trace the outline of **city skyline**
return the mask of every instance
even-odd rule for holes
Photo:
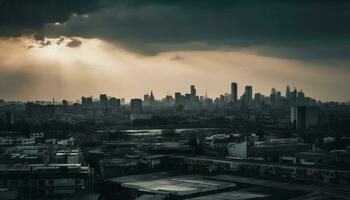
[[[305,95],[305,90],[298,88],[294,86],[286,85],[284,89],[280,90],[275,87],[270,88],[268,93],[263,93],[259,91],[252,85],[241,85],[236,82],[231,82],[229,85],[229,90],[224,92],[217,95],[209,95],[206,89],[203,93],[203,91],[198,91],[197,85],[188,85],[187,88],[180,91],[171,92],[170,88],[164,95],[162,95],[155,92],[157,91],[152,89],[141,94],[137,96],[132,96],[128,98],[120,95],[106,92],[102,92],[91,95],[84,94],[75,99],[71,99],[63,97],[59,98],[39,99],[30,99],[20,100],[6,99],[2,98],[2,100],[9,101],[24,101],[32,102],[36,101],[51,102],[59,103],[62,101],[78,102],[82,103],[81,98],[92,98],[93,101],[100,101],[101,97],[104,98],[111,98],[124,99],[124,103],[129,103],[133,99],[140,99],[145,100],[145,98],[151,98],[156,101],[160,101],[169,96],[175,98],[177,93],[184,95],[189,94],[192,96],[208,98],[214,100],[223,96],[227,95],[230,97],[230,101],[238,101],[244,99],[244,96],[247,91],[247,87],[250,92],[250,99],[254,100],[255,94],[262,95],[269,98],[273,92],[276,96],[278,92],[282,97],[287,98],[287,93],[291,93],[294,91],[301,92]],[[316,100],[317,101],[322,101],[310,95],[306,95],[305,97],[308,97]],[[234,90],[232,84],[235,84],[236,90]],[[338,102],[341,103],[349,103],[347,102]],[[327,100],[323,102],[328,102]],[[191,92],[194,90],[194,93]]]
[[[114,0],[0,0],[0,200],[6,199],[129,200],[155,199],[159,200],[256,199],[350,200],[350,25],[350,1],[338,0]]]
[[[347,90],[350,84],[349,53],[349,37],[350,29],[346,25],[350,3],[345,1],[310,1],[304,2],[268,0],[263,3],[256,1],[219,2],[190,0],[185,2],[169,1],[130,1],[92,0],[88,2],[79,0],[67,4],[62,1],[6,1],[1,1],[0,34],[0,97],[14,100],[58,98],[64,96],[70,99],[76,99],[82,94],[112,93],[129,98],[153,89],[163,96],[171,88],[175,91],[183,91],[186,85],[195,84],[200,91],[208,90],[208,94],[215,96],[227,90],[223,85],[234,80],[244,85],[250,84],[264,93],[268,93],[268,88],[289,84],[302,88],[313,97],[325,101],[350,101],[350,94]]]

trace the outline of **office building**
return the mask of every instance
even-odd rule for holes
[[[100,99],[100,104],[103,106],[107,106],[108,104],[108,98],[106,94],[101,94],[100,97],[99,101]]]
[[[142,111],[142,99],[140,99],[134,98],[136,99],[131,99],[130,105],[131,107],[131,112],[134,113],[141,113]]]
[[[307,129],[311,127],[316,126],[318,123],[318,108],[314,106],[295,106],[291,108],[291,122],[295,127],[298,130],[302,130]]]
[[[290,98],[290,94],[291,92],[290,87],[288,84],[286,87],[286,92],[285,96],[287,100]]]
[[[121,100],[114,97],[111,97],[109,100],[109,106],[113,108],[120,108],[121,102]]]
[[[245,86],[245,90],[244,97],[246,103],[248,103],[252,102],[253,89],[252,86]]]
[[[190,93],[192,98],[196,97],[196,90],[194,85],[191,85],[190,92],[192,93]]]
[[[231,84],[231,100],[232,102],[236,102],[237,100],[237,92],[238,86],[237,88],[237,83],[233,82]]]
[[[150,94],[149,101],[150,105],[154,105],[155,103],[155,98],[153,94],[153,92],[152,90]]]

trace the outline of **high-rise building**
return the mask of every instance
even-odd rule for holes
[[[274,88],[271,89],[271,94],[269,94],[275,96],[277,92],[278,91]]]
[[[120,108],[121,102],[121,100],[114,97],[111,97],[109,100],[109,106],[113,108]]]
[[[176,92],[175,95],[175,105],[184,105],[184,97],[183,94],[182,96],[180,92]]]
[[[246,103],[248,103],[252,102],[253,90],[252,86],[245,86],[245,90],[244,97]]]
[[[145,106],[149,105],[150,101],[150,96],[148,93],[144,95],[143,102]]]
[[[86,97],[86,104],[91,105],[93,104],[93,98],[91,97]]]
[[[234,102],[238,101],[237,100],[237,92],[238,86],[237,88],[237,83],[233,82],[231,84],[231,100]]]
[[[141,113],[142,111],[142,99],[137,99],[138,98],[134,99],[131,99],[130,106],[131,104],[131,112],[134,113]]]
[[[274,87],[273,89],[272,87],[270,97],[270,102],[271,104],[275,104],[276,102],[277,91]]]
[[[166,106],[170,106],[174,105],[174,99],[171,95],[167,95],[162,101],[162,104]]]
[[[305,95],[302,90],[298,92],[297,95],[297,101],[298,105],[303,105],[305,102]]]
[[[108,104],[108,98],[106,94],[101,94],[99,100],[100,100],[100,104],[104,106],[107,106]]]
[[[278,100],[281,99],[282,96],[280,91],[277,91],[276,96]]]
[[[68,106],[68,101],[66,100],[62,100],[62,105],[64,106]]]
[[[287,100],[290,98],[290,94],[291,92],[290,87],[291,86],[287,85],[286,90],[286,95],[285,96]]]
[[[295,87],[293,91],[289,93],[289,100],[292,105],[295,105],[297,100],[297,90]]]
[[[318,123],[318,108],[314,106],[294,106],[292,107],[291,108],[291,123],[294,124],[295,128],[299,130],[303,130],[317,125]]]
[[[196,97],[196,90],[194,85],[191,85],[191,89],[190,87],[191,91],[191,93],[190,93],[192,98]]]
[[[257,103],[259,103],[263,102],[263,100],[264,96],[260,93],[255,93],[254,97],[254,101]]]
[[[81,103],[82,105],[86,105],[87,103],[87,98],[83,96],[81,98]]]
[[[151,91],[149,101],[150,105],[153,105],[155,102],[155,98],[153,94],[153,91]]]

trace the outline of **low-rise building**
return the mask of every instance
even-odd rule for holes
[[[50,164],[46,165],[42,164],[35,164],[31,165],[20,165],[14,166],[4,165],[0,166],[0,187],[5,188],[9,191],[15,191],[19,197],[30,198],[44,198],[52,196],[67,196],[71,197],[75,195],[87,193],[92,191],[93,177],[94,171],[87,166],[82,166],[79,164]]]

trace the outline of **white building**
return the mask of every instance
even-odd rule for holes
[[[242,142],[240,143],[229,143],[227,149],[228,147],[228,153],[230,157],[234,157],[247,158],[247,142]]]

